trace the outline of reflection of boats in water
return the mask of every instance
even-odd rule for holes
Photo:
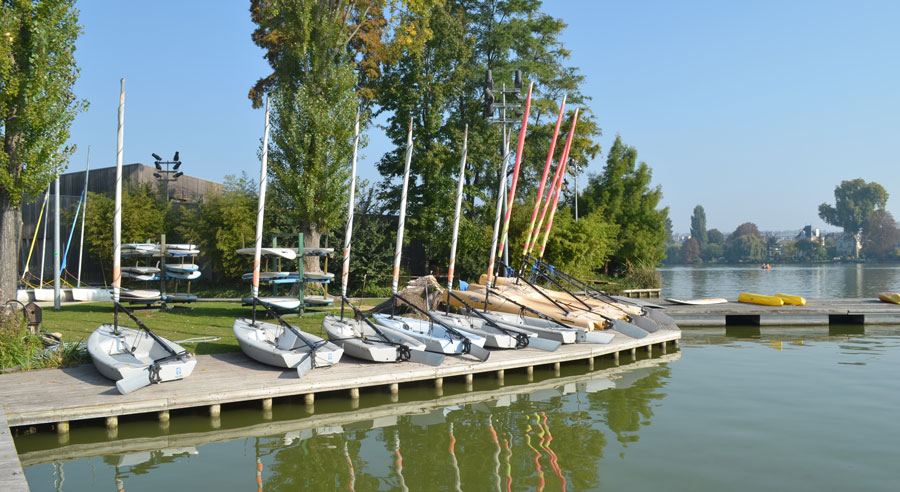
[[[545,401],[577,392],[591,393],[613,388],[622,389],[630,386],[636,381],[654,373],[660,366],[680,359],[681,353],[675,352],[650,359],[646,359],[620,366],[577,375],[549,379],[532,383],[447,395],[429,400],[392,403],[349,411],[318,413],[300,419],[270,422],[240,427],[228,427],[225,418],[221,428],[215,431],[174,433],[161,436],[120,439],[90,443],[72,444],[55,448],[28,450],[39,445],[28,443],[27,436],[17,442],[23,467],[94,456],[120,455],[168,449],[186,449],[212,443],[264,436],[281,436],[285,446],[320,435],[393,427],[397,425],[399,416],[409,416],[411,423],[421,426],[444,422],[447,414],[468,406],[481,413],[490,413],[493,408],[509,406],[516,401]],[[504,446],[505,437],[500,435],[497,442]],[[508,457],[504,451],[503,466],[507,466]]]

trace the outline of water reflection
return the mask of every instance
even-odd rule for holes
[[[601,483],[596,464],[603,456],[610,435],[621,444],[634,445],[662,399],[670,372],[668,364],[681,358],[677,352],[583,374],[584,366],[563,366],[563,378],[550,378],[551,370],[534,372],[537,382],[525,384],[525,375],[507,374],[506,386],[480,389],[485,383],[476,378],[476,391],[466,392],[463,384],[445,383],[443,397],[433,399],[430,389],[404,390],[402,394],[419,400],[383,404],[353,411],[322,412],[325,401],[317,402],[317,414],[281,420],[283,414],[297,412],[275,404],[272,422],[232,427],[233,416],[223,411],[221,429],[208,432],[183,431],[178,423],[189,416],[174,417],[168,434],[105,440],[105,432],[74,428],[72,444],[56,448],[37,436],[22,436],[16,441],[32,490],[56,490],[50,467],[65,463],[70,476],[79,475],[75,484],[71,478],[59,489],[111,488],[118,479],[125,490],[157,490],[163,483],[177,483],[188,475],[203,477],[206,488],[228,490],[256,487],[260,490],[517,490],[528,487],[543,490],[585,490]],[[159,433],[154,423],[121,423],[119,437]],[[97,438],[90,443],[80,432]]]

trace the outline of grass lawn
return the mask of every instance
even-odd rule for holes
[[[238,351],[240,349],[232,331],[234,319],[251,316],[252,309],[237,303],[209,302],[197,302],[166,312],[142,309],[135,310],[126,305],[146,326],[161,336],[173,341],[178,341],[198,337],[219,336],[220,340],[210,342],[188,343],[181,344],[189,351],[199,355]],[[50,307],[44,307],[42,328],[46,331],[61,333],[65,342],[85,341],[99,325],[113,322],[113,303],[81,303],[63,305],[61,311],[55,311]],[[284,315],[285,320],[309,333],[325,337],[321,324],[325,314],[340,313],[340,304],[333,308],[319,308],[306,312],[302,318],[294,314]],[[137,328],[128,316],[120,312],[119,321],[122,326]],[[362,308],[374,306],[384,299],[363,299]],[[259,319],[264,319],[265,311],[257,310]],[[347,308],[345,315],[353,312]]]

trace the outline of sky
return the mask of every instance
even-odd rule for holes
[[[653,185],[660,185],[676,232],[688,233],[694,206],[703,205],[709,227],[728,233],[744,222],[753,222],[762,230],[798,230],[808,224],[827,230],[839,230],[818,218],[818,204],[834,202],[834,189],[843,180],[859,178],[880,183],[892,196],[886,208],[900,219],[900,65],[896,51],[900,41],[900,1],[770,1],[736,2],[706,1],[546,1],[542,10],[568,23],[561,40],[572,55],[568,62],[586,77],[582,88],[602,130],[602,151],[584,172],[600,174],[614,136],[618,135],[653,169]],[[214,181],[243,172],[258,179],[259,165],[257,154],[263,131],[263,110],[253,110],[246,94],[255,81],[271,71],[250,36],[254,28],[249,15],[249,2],[236,0],[127,2],[107,0],[83,0],[77,3],[84,32],[77,41],[76,58],[81,71],[74,92],[91,106],[73,122],[70,141],[79,147],[68,164],[71,171],[83,170],[90,144],[92,168],[114,165],[119,78],[126,78],[124,162],[152,164],[151,152],[169,158],[179,150],[185,173]],[[367,179],[378,179],[375,163],[391,146],[381,131],[373,127],[368,148],[361,151],[360,174]]]

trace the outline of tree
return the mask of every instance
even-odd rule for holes
[[[554,233],[549,236],[544,259],[548,262],[571,274],[581,277],[589,277],[602,268],[616,247],[616,238],[618,226],[605,220],[604,215],[596,211],[580,218],[575,222],[572,210],[565,208],[557,212],[554,223]]]
[[[122,194],[122,243],[144,242],[155,237],[164,232],[165,212],[165,205],[151,185],[131,186],[126,181]],[[102,261],[111,263],[113,252],[113,230],[109,226],[114,220],[114,199],[108,195],[89,192],[85,223],[85,239],[88,250]]]
[[[198,213],[197,230],[200,236],[199,245],[204,253],[209,257],[214,272],[219,272],[230,278],[240,278],[241,274],[250,270],[251,263],[246,256],[237,255],[236,249],[254,246],[256,217],[258,201],[258,187],[254,181],[245,174],[240,177],[230,175],[226,176],[222,193],[207,196],[200,205]]]
[[[750,222],[745,222],[737,227],[734,232],[731,233],[729,237],[729,241],[731,241],[742,236],[747,235],[751,235],[759,239],[760,235],[759,231],[757,227],[754,223]]]
[[[747,261],[751,262],[764,260],[766,256],[766,248],[763,242],[756,236],[752,234],[745,234],[737,237],[730,241],[725,251],[726,259],[733,262],[742,262]]]
[[[651,187],[652,171],[645,162],[638,162],[636,148],[625,145],[618,135],[609,152],[606,165],[601,175],[592,175],[583,194],[586,213],[600,211],[611,222],[619,227],[616,250],[611,256],[609,265],[613,272],[621,272],[630,264],[657,264],[665,255],[665,220],[668,216],[668,207],[657,209],[662,196],[661,186]]]
[[[841,227],[847,232],[856,236],[861,232],[869,215],[876,210],[883,210],[889,197],[887,191],[879,184],[875,182],[868,183],[860,178],[852,180],[846,180],[836,187],[834,192],[835,200],[835,206],[823,203],[819,207],[819,217],[829,224]]]
[[[705,262],[715,262],[724,256],[724,248],[721,243],[717,243],[709,242],[706,247],[701,250],[701,259]]]
[[[22,199],[26,196],[38,196],[62,170],[74,147],[65,145],[74,116],[86,106],[85,102],[77,100],[72,90],[79,71],[74,57],[75,41],[81,30],[73,0],[34,0],[30,1],[0,2],[0,139],[2,143],[0,150],[0,302],[15,298],[16,292],[18,243]]]
[[[900,244],[900,230],[898,230],[898,225],[891,213],[885,210],[876,210],[868,215],[862,231],[864,239],[862,252],[868,258],[883,260],[891,259],[897,257],[897,249]]]
[[[704,209],[701,205],[697,205],[694,209],[691,219],[691,236],[697,240],[700,249],[704,248],[708,242],[708,234],[706,228],[706,217]]]
[[[725,244],[725,237],[723,233],[715,228],[708,231],[707,235],[709,244],[717,244],[721,245]]]
[[[299,224],[307,247],[318,247],[321,235],[339,224],[349,175],[347,163],[351,160],[354,116],[360,109],[359,96],[366,97],[371,92],[360,87],[360,82],[378,78],[377,67],[372,60],[388,55],[383,40],[388,25],[384,12],[394,10],[398,2],[371,0],[352,1],[348,3],[307,0],[284,2],[273,0],[252,0],[251,5],[252,19],[258,26],[252,36],[254,42],[264,50],[273,73],[259,80],[248,94],[256,108],[260,106],[264,95],[270,94],[273,112],[270,149],[270,175],[272,179],[273,206],[279,211],[274,229],[284,228],[287,233]],[[397,28],[408,27],[403,39],[414,46],[413,38],[429,39],[427,23],[417,32],[411,24],[401,22]],[[432,2],[424,1],[410,5],[410,15],[427,10]],[[305,267],[312,272],[320,269],[317,257],[307,257]],[[362,113],[362,122],[365,127],[366,114]]]
[[[818,243],[805,238],[797,240],[794,244],[794,248],[796,251],[797,259],[804,261],[823,261],[827,259],[827,255],[825,247]]]
[[[695,237],[691,237],[682,245],[681,252],[681,258],[683,263],[690,264],[695,263],[700,257],[700,250],[699,241]]]

